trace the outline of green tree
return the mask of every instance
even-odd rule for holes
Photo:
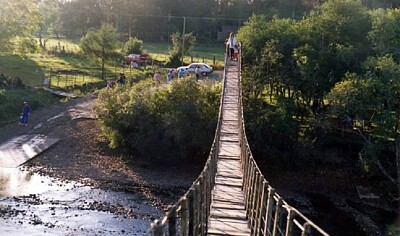
[[[110,142],[112,147],[124,146],[153,163],[168,162],[175,162],[181,160],[192,162],[196,160],[203,160],[207,157],[215,129],[219,102],[220,86],[205,87],[189,79],[183,79],[172,83],[169,88],[154,87],[151,81],[147,80],[139,83],[132,87],[118,87],[112,90],[106,89],[100,93],[96,110],[99,116],[99,120],[102,125],[103,133]]]
[[[336,84],[327,97],[330,101],[330,107],[329,111],[338,116],[343,114],[353,118],[358,122],[352,131],[360,136],[364,142],[364,147],[360,153],[360,158],[364,167],[368,171],[377,170],[385,176],[391,182],[395,185],[400,193],[400,110],[400,65],[395,62],[390,56],[385,57],[375,58],[369,59],[366,63],[366,72],[364,76],[348,75],[346,80]],[[382,154],[390,152],[394,155]],[[364,124],[368,124],[367,128]]]
[[[391,54],[398,61],[400,61],[400,39],[398,33],[400,30],[400,9],[380,9],[372,12],[372,29],[369,33],[369,39],[371,40],[371,44],[374,45],[374,49],[378,56],[383,56],[387,54]]]
[[[304,43],[308,49],[304,47],[298,49],[296,53],[297,64],[302,66],[298,68],[301,76],[305,75],[309,78],[317,78],[318,87],[311,88],[312,90],[319,91],[317,95],[320,100],[338,81],[340,81],[346,72],[354,72],[358,73],[362,71],[362,63],[371,52],[371,47],[367,39],[368,32],[371,28],[371,22],[367,10],[358,1],[350,0],[332,0],[324,2],[318,9],[313,11],[303,20],[299,22],[300,26],[300,31],[304,32],[303,37]],[[312,71],[312,77],[309,76]]]
[[[28,37],[32,37],[33,33],[37,30],[39,24],[42,20],[37,10],[36,6],[35,1],[31,0],[25,0],[27,1],[20,0],[10,1],[4,0],[0,0],[0,32],[0,53],[6,53],[10,52],[15,48],[18,43],[17,37],[23,38]]]
[[[191,33],[185,34],[183,39],[180,33],[178,32],[177,32],[171,35],[172,46],[173,45],[171,50],[170,51],[170,55],[169,62],[170,66],[177,66],[181,65],[182,61],[181,59],[182,55],[186,55],[194,48],[196,41],[196,37]]]
[[[39,45],[44,49],[46,49],[46,41],[49,39],[44,39],[44,37],[50,34],[53,34],[57,36],[58,39],[59,35],[60,27],[60,22],[59,18],[60,12],[59,2],[56,0],[42,0],[38,3],[38,7],[41,17],[42,15],[43,21],[40,25],[39,32],[38,30],[39,40]]]
[[[107,22],[104,11],[101,6],[102,6],[103,1],[97,0],[78,0],[76,1],[66,1],[63,3],[60,18],[62,22],[62,27],[64,35],[72,37],[80,37],[85,35],[90,30],[97,29],[101,27],[101,25],[105,23],[111,24],[114,22]]]
[[[111,59],[115,59],[120,55],[116,51],[118,39],[118,35],[116,32],[114,27],[108,24],[104,24],[99,30],[94,31],[90,31],[81,39],[80,46],[84,54],[89,55],[87,56],[91,57],[102,60],[101,61],[102,75],[102,79],[104,79],[105,69],[105,65],[106,61]]]
[[[143,41],[135,37],[136,38],[131,38],[126,42],[125,47],[125,53],[128,54],[141,54],[143,49]]]

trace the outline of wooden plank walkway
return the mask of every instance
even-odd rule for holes
[[[0,145],[0,167],[11,168],[15,168],[23,164],[48,148],[60,140],[56,138],[50,138],[45,135],[39,134],[33,134],[31,135],[22,135],[5,142]]]
[[[227,67],[226,80],[226,84],[223,111],[220,141],[220,149],[218,155],[218,160],[215,186],[212,192],[212,199],[207,235],[230,235],[241,236],[250,235],[244,202],[244,194],[242,190],[243,182],[243,173],[241,168],[240,157],[239,130],[239,112],[238,108],[239,90],[238,84],[239,82],[239,74],[238,67],[231,62],[232,66]]]
[[[58,90],[54,90],[46,87],[43,87],[43,89],[58,96],[65,97],[73,99],[73,98],[77,98],[77,96],[73,94],[68,93],[63,91]]]

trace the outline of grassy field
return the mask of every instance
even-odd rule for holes
[[[185,55],[184,60],[184,64],[189,64],[193,62],[203,62],[208,64],[214,67],[222,68],[224,63],[224,57],[225,49],[223,44],[214,44],[208,45],[204,44],[200,44],[195,46],[193,51],[190,54],[192,55]],[[168,61],[168,53],[172,46],[167,43],[144,43],[144,50],[151,55],[154,60],[163,61]]]
[[[63,84],[59,81],[68,81],[64,84],[67,86],[74,82],[80,84],[90,82],[98,82],[101,75],[100,66],[100,62],[96,62],[90,61],[79,55],[79,45],[73,42],[64,40],[53,40],[47,41],[46,46],[51,53],[44,53],[28,54],[23,57],[15,55],[0,56],[0,73],[12,77],[17,77],[21,79],[23,83],[29,86],[41,86],[43,82],[43,72],[48,77],[56,77],[58,86],[62,88]],[[190,56],[185,56],[184,63],[188,64],[192,62],[204,62],[217,68],[222,68],[224,57],[224,48],[220,45],[197,45]],[[150,54],[153,59],[163,63],[168,60],[169,45],[165,43],[144,43],[144,50]],[[111,63],[106,66],[107,77],[112,78],[122,72],[128,71],[132,76],[132,69],[128,68],[120,63]],[[69,76],[62,73],[60,71],[68,72]],[[60,54],[61,50],[66,53]]]

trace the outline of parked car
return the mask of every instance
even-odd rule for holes
[[[137,64],[142,65],[149,59],[149,56],[146,54],[129,54],[129,55],[125,57],[125,62],[127,65],[131,65],[132,62]]]
[[[186,71],[191,74],[194,74],[195,72],[196,67],[199,66],[200,73],[203,75],[208,75],[212,73],[213,72],[213,68],[210,66],[204,63],[191,63],[190,65],[186,66],[182,66],[177,68],[177,71],[180,71],[182,69]]]

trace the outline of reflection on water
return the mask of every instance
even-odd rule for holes
[[[79,235],[83,236],[102,235],[108,236],[119,235],[144,235],[152,220],[161,216],[162,212],[155,208],[146,196],[139,193],[129,193],[109,191],[94,188],[74,182],[67,182],[30,172],[20,168],[0,168],[0,235],[27,235],[31,236],[52,235]]]
[[[32,194],[39,194],[51,190],[73,188],[72,184],[64,184],[61,186],[48,177],[42,176],[38,174],[23,170],[19,168],[0,168],[0,197],[5,197],[20,196]]]

